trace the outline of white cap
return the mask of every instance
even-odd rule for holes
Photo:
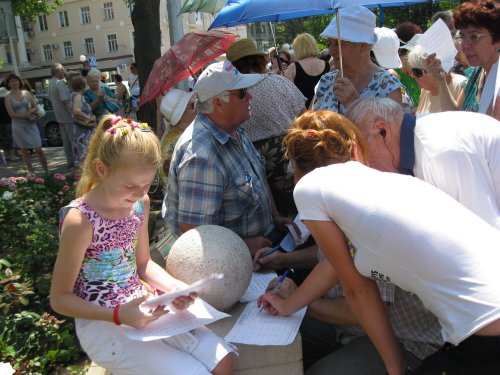
[[[0,98],[6,97],[9,94],[9,90],[8,89],[4,87],[0,87]]]
[[[198,95],[200,102],[204,102],[213,97],[225,91],[251,87],[266,76],[263,74],[242,74],[234,67],[230,61],[225,61],[212,64],[205,69],[201,74],[194,88],[194,90]]]
[[[175,126],[180,120],[190,100],[195,94],[195,92],[186,92],[182,90],[176,89],[170,89],[164,96],[161,102],[160,106],[160,110],[164,117],[168,120],[171,125]]]
[[[332,38],[339,39],[336,21],[336,17],[339,16],[340,26],[340,40],[361,43],[375,44],[377,40],[374,30],[376,26],[376,15],[364,6],[350,6],[339,9],[337,15],[333,17],[330,23],[320,35],[322,38]]]
[[[392,30],[388,28],[384,27],[378,28],[378,27],[374,29],[378,39],[372,48],[378,63],[382,67],[386,69],[400,68],[402,64],[398,54],[399,47],[400,43],[397,34]]]

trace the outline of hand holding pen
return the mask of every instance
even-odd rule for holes
[[[256,271],[263,267],[276,269],[280,269],[284,268],[281,263],[283,253],[279,251],[280,247],[279,245],[272,248],[263,248],[257,251],[255,254],[253,262],[253,270]]]
[[[275,296],[281,285],[285,279],[289,271],[287,269],[280,277],[278,281],[274,287],[269,294],[265,294],[259,297],[258,302],[257,302],[260,307],[261,312],[264,307],[266,304],[266,311],[270,312],[271,314],[276,315],[278,312],[269,301],[266,301],[263,297],[267,295]]]

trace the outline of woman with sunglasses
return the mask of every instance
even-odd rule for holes
[[[455,102],[462,95],[464,86],[466,81],[466,77],[457,74],[451,73],[446,74],[443,78],[435,76],[427,71],[428,67],[425,51],[420,46],[416,46],[408,53],[408,61],[411,67],[412,74],[421,89],[419,104],[415,114],[433,113],[445,111],[447,107],[443,107],[443,102],[446,103],[450,95]]]
[[[280,50],[277,54],[275,46],[269,50],[270,67],[270,71],[271,71],[280,75],[284,75],[284,74],[291,62],[291,57],[289,53],[284,50]]]
[[[285,77],[291,80],[299,89],[307,99],[306,103],[306,107],[308,109],[314,95],[314,89],[323,74],[327,73],[330,69],[329,63],[318,58],[320,53],[316,41],[313,36],[307,33],[304,33],[297,36],[292,43],[292,47],[295,53],[297,61],[290,65],[285,73]]]
[[[488,96],[481,100],[486,80],[490,71],[495,71],[499,60],[500,50],[500,5],[490,0],[480,0],[476,2],[466,2],[458,6],[454,15],[455,26],[459,31],[457,38],[461,41],[463,51],[471,66],[475,67],[472,72],[461,96],[456,101],[452,95],[446,96],[447,102],[443,104],[443,110],[461,110],[486,113],[500,120],[500,101],[491,93],[483,93]],[[445,78],[442,74],[441,61],[433,54],[428,57],[429,71],[440,81],[441,89],[446,90]],[[492,109],[493,100],[496,100],[495,114]]]

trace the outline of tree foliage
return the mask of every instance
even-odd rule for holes
[[[459,1],[442,1],[435,3],[427,3],[396,7],[388,7],[383,9],[384,17],[384,26],[391,28],[395,27],[400,23],[406,21],[410,21],[422,27],[424,30],[430,26],[430,19],[433,14],[442,10],[454,9],[458,5]],[[277,23],[276,28],[277,34],[276,38],[278,44],[291,43],[297,34],[306,32],[314,36],[318,42],[320,49],[325,48],[326,44],[326,40],[320,38],[320,34],[326,27],[334,15],[321,15],[308,17],[293,19]],[[377,16],[378,21],[380,14],[380,9],[372,9]]]
[[[14,14],[21,16],[29,20],[33,21],[40,15],[53,13],[57,7],[63,4],[63,0],[12,0],[12,5]]]

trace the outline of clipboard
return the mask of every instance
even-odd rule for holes
[[[144,308],[149,309],[155,308],[160,305],[168,305],[174,300],[178,297],[183,296],[187,296],[191,293],[198,292],[203,289],[208,285],[215,281],[223,278],[225,274],[219,273],[214,273],[205,278],[199,280],[189,285],[183,289],[170,292],[154,297],[142,303],[139,307],[142,309]]]

